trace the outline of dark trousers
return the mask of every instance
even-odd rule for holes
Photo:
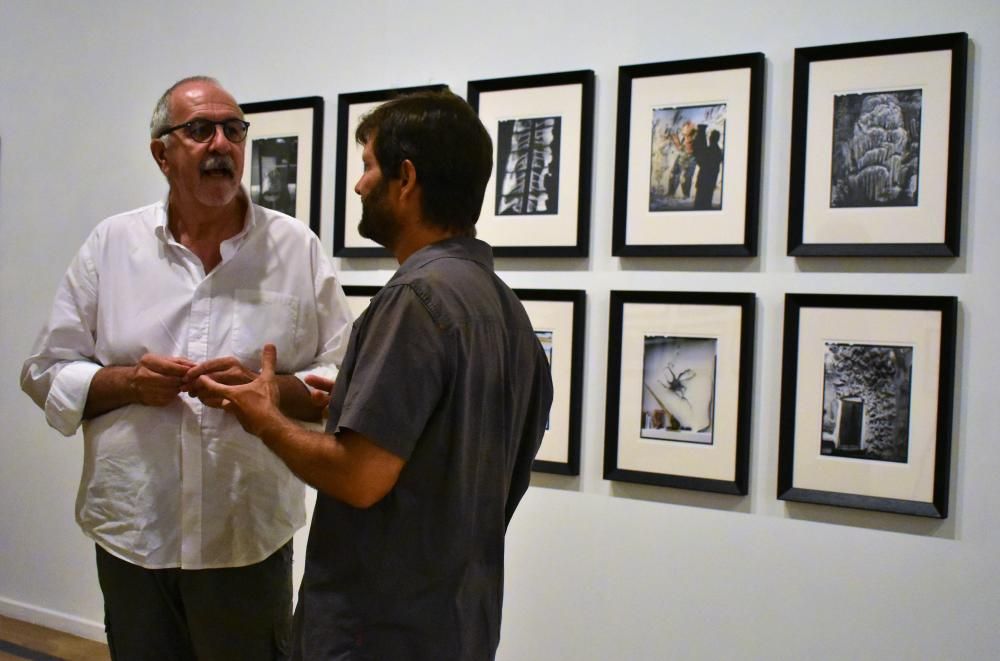
[[[97,546],[97,569],[105,604],[106,631],[112,658],[117,661],[192,660],[206,661],[213,660],[268,661],[287,658],[291,629],[291,577],[292,543],[288,543],[261,563],[244,567],[197,570],[167,569],[149,570],[119,559]]]

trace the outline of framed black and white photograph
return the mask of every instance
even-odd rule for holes
[[[947,517],[957,301],[954,297],[786,294],[782,376],[778,493],[780,499],[941,518]]]
[[[496,256],[553,256],[584,257],[588,254],[594,111],[594,71],[584,70],[549,74],[469,81],[467,100],[478,113],[493,141],[495,162],[477,228],[478,236],[492,245]]]
[[[621,256],[755,256],[757,245],[765,58],[761,52],[736,55],[619,67],[614,199],[613,254]]]
[[[362,209],[360,200],[353,189],[363,172],[362,153],[363,147],[355,142],[355,130],[364,116],[379,105],[400,95],[424,91],[440,91],[448,88],[444,83],[420,86],[338,94],[337,138],[336,151],[336,179],[335,184],[333,254],[339,257],[390,257],[389,252],[377,243],[360,235],[358,228]]]
[[[748,493],[751,407],[756,296],[750,293],[611,291],[604,470],[605,479],[732,494]]]
[[[246,142],[243,181],[254,203],[292,216],[308,224],[318,236],[320,229],[324,101],[320,96],[298,98],[241,104],[241,108],[250,126]]]
[[[541,445],[532,467],[533,471],[569,475],[579,475],[583,386],[586,292],[582,290],[560,290],[518,289],[514,291],[524,305],[536,334],[546,353],[551,367],[554,393],[548,421]]]
[[[960,236],[968,35],[961,33],[927,36],[795,49],[788,254],[798,256],[958,256]]]

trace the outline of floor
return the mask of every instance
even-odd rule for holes
[[[36,661],[110,661],[108,645],[6,617],[0,616],[0,661],[21,661],[25,659]]]

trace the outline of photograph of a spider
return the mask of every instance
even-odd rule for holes
[[[716,357],[718,340],[714,338],[661,335],[646,335],[644,339],[643,384],[640,437],[647,439],[712,444]]]
[[[694,378],[697,374],[694,370],[689,368],[682,370],[679,374],[675,374],[673,368],[673,363],[669,363],[665,369],[670,374],[667,384],[660,380],[660,384],[676,395],[690,406],[690,401],[684,396],[687,389],[686,382]]]

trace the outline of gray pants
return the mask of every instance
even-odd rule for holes
[[[97,546],[97,569],[105,604],[106,631],[112,658],[117,661],[150,660],[214,660],[269,661],[286,658],[289,650],[291,619],[291,577],[292,543],[288,543],[261,563],[244,567],[198,570],[165,569],[149,570],[119,559]]]

